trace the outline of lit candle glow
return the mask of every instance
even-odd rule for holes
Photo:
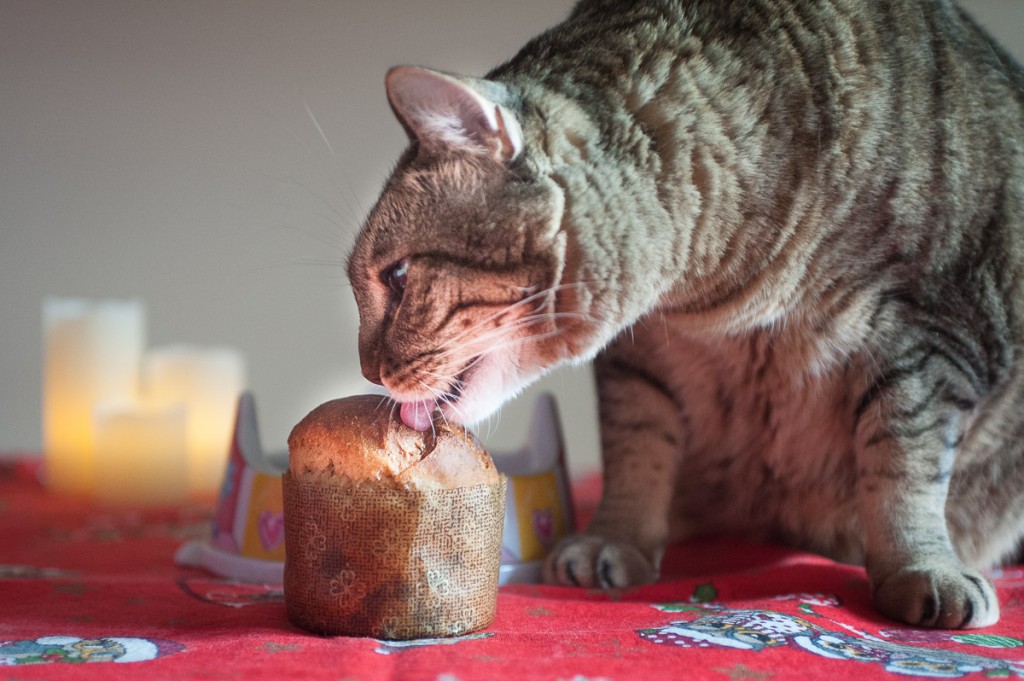
[[[175,503],[191,497],[214,499],[226,467],[238,397],[245,387],[245,369],[242,354],[231,348],[172,345],[145,352],[145,312],[142,302],[51,298],[44,301],[43,431],[46,484],[56,491],[92,495],[105,502],[146,504]]]
[[[95,495],[99,501],[113,505],[131,505],[138,506],[180,503],[188,498],[188,481],[186,462],[186,416],[183,404],[161,407],[133,403],[125,404],[103,405],[97,408],[95,421],[96,443],[95,472],[96,476]]]
[[[178,404],[184,405],[186,416],[187,467],[189,489],[195,496],[211,496],[217,493],[223,476],[228,456],[238,396],[244,390],[245,380],[244,360],[239,352],[230,348],[186,345],[171,345],[148,350],[143,359],[143,389],[146,399],[163,406]]]
[[[102,402],[137,399],[139,364],[144,345],[145,311],[140,301],[92,301],[77,299],[47,298],[43,308],[44,357],[43,382],[43,431],[45,475],[48,486],[58,491],[89,494],[95,490],[95,432],[93,414],[94,406]]]

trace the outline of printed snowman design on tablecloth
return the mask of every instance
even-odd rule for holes
[[[765,609],[734,609],[712,604],[669,604],[655,607],[670,612],[687,612],[697,616],[693,619],[674,621],[666,625],[637,631],[641,638],[651,643],[689,648],[718,648],[759,652],[769,649],[788,648],[832,659],[879,664],[888,672],[909,676],[936,678],[960,678],[972,673],[983,672],[990,676],[1024,676],[1024,660],[1016,661],[993,658],[934,647],[910,645],[880,638],[828,619],[813,611],[811,605],[832,604],[828,596],[824,599],[800,603],[800,612],[819,619],[814,622],[796,615]],[[1015,647],[1023,642],[1005,637],[995,637],[1002,641],[1001,647]],[[831,629],[819,623],[823,620],[831,622],[845,631]],[[953,634],[948,640],[960,642]]]
[[[50,636],[30,640],[0,641],[0,666],[58,663],[101,663],[105,662],[124,663],[148,661],[184,650],[184,646],[173,641],[127,637],[83,638],[71,636]]]

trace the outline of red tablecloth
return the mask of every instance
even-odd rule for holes
[[[99,509],[85,502],[48,493],[37,483],[32,463],[0,464],[0,679],[138,679],[148,681],[195,679],[298,679],[471,681],[477,679],[596,681],[675,679],[904,678],[1014,678],[1024,673],[1024,569],[1005,569],[996,578],[1002,609],[1002,621],[987,630],[969,632],[912,630],[883,619],[871,610],[864,571],[802,553],[729,541],[691,543],[669,549],[660,583],[615,594],[533,585],[510,585],[500,589],[496,622],[485,631],[455,639],[391,643],[365,638],[319,638],[288,624],[280,584],[241,584],[173,564],[174,551],[185,541],[209,533],[210,509],[198,505],[148,511]],[[593,481],[578,487],[583,516],[597,497]]]

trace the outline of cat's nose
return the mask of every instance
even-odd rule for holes
[[[381,373],[381,366],[378,360],[374,357],[367,357],[363,356],[361,359],[361,370],[364,377],[369,381],[378,385],[382,385]]]
[[[361,368],[361,372],[366,379],[372,383],[382,386],[382,376],[383,372],[382,363],[381,340],[379,332],[371,333],[361,323],[358,344],[358,352]]]

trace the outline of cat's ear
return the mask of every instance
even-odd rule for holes
[[[401,66],[390,69],[386,79],[387,94],[393,110],[411,139],[429,147],[433,145],[460,148],[476,152],[488,153],[502,161],[509,161],[519,156],[523,148],[523,135],[519,124],[512,112],[481,93],[482,87],[475,87],[461,79],[435,71],[418,67]],[[500,86],[490,84],[496,91]]]

